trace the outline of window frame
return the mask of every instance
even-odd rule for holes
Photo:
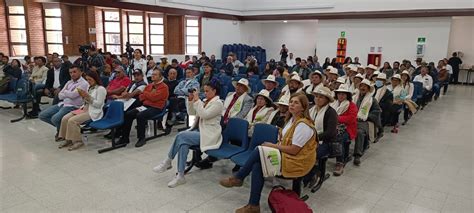
[[[201,51],[201,25],[201,17],[191,16],[185,16],[184,33],[184,38],[185,54],[188,55],[199,55]],[[198,31],[198,35],[188,35],[188,27],[197,27]],[[187,43],[188,37],[198,38],[198,44],[189,44]],[[197,47],[198,49],[197,53],[192,53],[188,52],[188,46],[190,46]],[[194,20],[198,22],[198,26],[188,26],[188,20]]]
[[[28,34],[28,24],[26,18],[26,11],[24,5],[8,5],[5,3],[6,20],[7,30],[8,43],[10,56],[19,57],[30,55],[30,49],[28,45],[29,41]],[[26,37],[26,41],[24,42],[14,42],[12,38],[12,30],[21,30],[25,31]],[[23,28],[12,28],[10,24],[10,17],[23,17],[23,18],[25,22],[25,27]],[[26,55],[22,54],[13,54],[15,53],[14,46],[26,46],[26,51],[27,49]],[[23,12],[22,14],[16,13],[11,13],[10,11],[10,7],[23,7]]]
[[[127,41],[130,42],[131,47],[135,50],[138,46],[142,50],[142,54],[145,55],[146,55],[146,33],[145,26],[144,13],[142,12],[130,11],[126,11],[127,23]],[[142,33],[131,33],[130,30],[130,24],[141,24],[142,29]],[[130,35],[141,35],[143,42],[140,44],[132,44],[130,41]],[[131,22],[130,20],[130,16],[141,16],[141,22]]]
[[[53,54],[51,53],[54,53],[50,50],[49,45],[61,45],[62,51],[57,53],[61,55],[64,54],[64,42],[62,26],[62,9],[61,11],[60,7],[52,8],[47,8],[43,6],[43,24],[44,34],[46,49],[47,53]],[[61,30],[53,29],[47,29],[47,25],[46,20],[49,18],[59,18],[59,19],[61,22]],[[53,42],[49,42],[48,39],[48,32],[60,32],[61,36],[61,43]],[[59,10],[61,14],[59,16],[55,15],[56,16],[50,15],[46,15],[46,10],[48,10],[49,9],[57,9]]]
[[[149,44],[148,43],[150,50],[150,55],[164,55],[165,53],[165,39],[166,41],[165,34],[165,21],[164,14],[157,14],[149,13],[147,19],[148,17],[148,28],[149,28],[148,32]],[[152,41],[152,36],[163,36],[163,43],[161,44],[154,44]],[[162,34],[156,33],[151,32],[152,26],[160,26],[163,28],[163,32]],[[153,18],[160,18],[162,19],[162,23],[161,24],[157,23],[152,23],[151,19]],[[160,45],[163,49],[163,52],[159,53],[160,52],[153,52],[153,47],[160,47]]]
[[[102,14],[103,36],[104,48],[105,52],[111,52],[112,54],[122,54],[124,49],[122,46],[123,41],[122,40],[122,35],[123,29],[122,31],[121,21],[122,19],[120,10],[108,9],[102,9]],[[106,27],[107,22],[108,23],[118,23],[119,27],[119,32],[107,32]],[[107,36],[110,35],[118,35],[120,39],[118,43],[108,43],[107,40]],[[118,20],[107,20],[105,14],[107,12],[111,12],[118,13]],[[113,52],[107,48],[109,47],[107,46],[114,46],[119,47],[120,51],[119,53]]]

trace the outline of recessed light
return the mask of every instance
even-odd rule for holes
[[[289,21],[285,20],[282,22],[286,23]]]

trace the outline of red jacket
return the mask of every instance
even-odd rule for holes
[[[351,140],[355,139],[357,135],[357,117],[358,109],[355,103],[351,102],[350,103],[348,109],[342,114],[338,116],[338,122],[342,124],[345,124],[346,126],[347,131]]]
[[[143,103],[143,105],[163,109],[165,106],[169,96],[169,92],[168,87],[164,82],[161,82],[157,84],[153,83],[148,84],[145,88],[142,94],[140,94],[139,98]]]

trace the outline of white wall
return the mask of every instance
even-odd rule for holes
[[[378,47],[382,47],[382,61],[391,61],[407,59],[414,60],[416,57],[416,46],[418,37],[426,37],[426,51],[423,60],[436,62],[447,55],[449,36],[451,22],[451,18],[408,18],[406,19],[369,19],[347,20],[320,20],[318,26],[317,50],[320,61],[324,60],[323,57],[335,57],[336,53],[336,43],[341,31],[345,31],[347,40],[347,55],[352,57],[359,56],[361,63],[365,64],[371,46]]]
[[[452,21],[450,37],[449,44],[448,53],[450,57],[452,52],[461,51],[464,55],[462,58],[463,62],[462,67],[470,67],[474,65],[474,44],[473,40],[474,36],[474,16],[469,17],[453,17]]]
[[[215,54],[217,58],[221,58],[221,52],[223,44],[241,43],[241,31],[240,22],[236,21],[225,20],[204,18],[202,20],[202,37],[201,35],[202,41],[202,51],[205,51],[208,55]]]

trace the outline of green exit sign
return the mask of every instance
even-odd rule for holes
[[[425,43],[426,42],[426,38],[424,37],[419,37],[418,39],[418,43]]]
[[[340,36],[342,38],[344,38],[346,34],[346,32],[345,31],[341,31]]]

